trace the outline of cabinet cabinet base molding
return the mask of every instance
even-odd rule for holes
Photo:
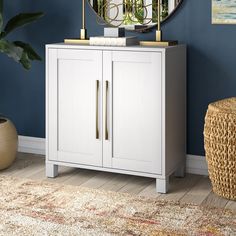
[[[158,175],[147,173],[138,172],[130,171],[125,170],[108,168],[92,166],[80,165],[72,163],[67,163],[52,161],[46,161],[46,176],[50,178],[54,178],[58,176],[60,174],[58,171],[58,166],[65,166],[78,168],[92,170],[108,172],[120,174],[131,175],[151,178],[156,179],[156,191],[159,193],[167,193],[169,189],[169,177],[170,175],[178,173],[177,177],[183,177],[185,176],[185,166],[180,166],[175,170],[171,172],[166,176]],[[184,172],[179,172],[180,170]]]

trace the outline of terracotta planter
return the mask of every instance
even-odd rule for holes
[[[0,116],[0,170],[7,168],[12,164],[16,157],[17,148],[18,144],[18,137],[16,129],[12,122],[6,118],[1,118]]]

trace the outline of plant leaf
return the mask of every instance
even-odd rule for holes
[[[4,31],[4,36],[5,36],[15,29],[19,27],[21,27],[34,21],[35,21],[40,18],[45,14],[41,12],[37,12],[35,13],[22,13],[17,15],[8,21],[7,25],[5,27]]]
[[[3,39],[1,39],[0,42],[0,52],[4,53],[10,57],[11,58],[13,58],[16,62],[20,62],[21,58],[22,58],[23,50],[23,49],[8,41]]]
[[[1,32],[3,24],[3,0],[0,0],[0,32]]]
[[[21,41],[15,41],[14,43],[15,45],[20,47],[23,48],[25,53],[27,53],[29,59],[32,60],[37,60],[41,61],[42,60],[41,58],[34,50],[31,46],[30,44],[25,43]]]
[[[27,52],[23,51],[22,56],[19,62],[20,62],[25,69],[28,70],[31,68],[31,63],[29,58]]]
[[[15,60],[16,62],[21,63],[24,68],[28,70],[31,68],[31,64],[30,59],[27,52],[21,47],[16,45],[15,44],[3,39],[1,39],[0,42],[0,52],[4,53]]]

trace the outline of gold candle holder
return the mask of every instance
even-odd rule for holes
[[[64,43],[71,44],[80,44],[89,45],[89,39],[87,39],[87,31],[85,27],[85,0],[82,0],[82,28],[80,30],[80,38],[64,39]]]
[[[158,17],[157,22],[158,20],[157,24],[156,37],[156,41],[140,41],[140,45],[143,46],[170,46],[177,45],[178,43],[178,41],[163,41],[162,39],[161,22],[161,0],[158,0],[157,5],[158,3],[157,19]]]

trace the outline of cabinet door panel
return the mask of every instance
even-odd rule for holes
[[[102,166],[102,139],[101,132],[99,139],[96,139],[96,133],[97,127],[100,131],[102,127],[101,120],[101,100],[102,60],[102,53],[98,51],[68,50],[62,50],[64,49],[58,51],[58,56],[53,60],[57,60],[54,76],[55,87],[50,89],[56,90],[57,99],[51,99],[51,106],[56,108],[57,115],[58,119],[53,121],[57,124],[56,129],[50,130],[54,133],[53,138],[57,137],[56,150],[50,150],[55,153],[54,158],[55,160],[81,164]],[[98,89],[97,85],[100,85],[99,91]],[[98,109],[98,118],[96,112]],[[98,102],[97,99],[97,91],[98,93]],[[95,120],[98,119],[98,124]],[[98,79],[99,84],[96,83]]]
[[[104,166],[114,168],[153,173],[161,175],[161,88],[162,84],[161,79],[161,53],[131,52],[104,52],[104,68],[107,72],[104,75],[104,80],[109,82],[109,87],[108,100],[110,101],[108,116],[110,140],[105,140],[103,145],[104,159]]]

